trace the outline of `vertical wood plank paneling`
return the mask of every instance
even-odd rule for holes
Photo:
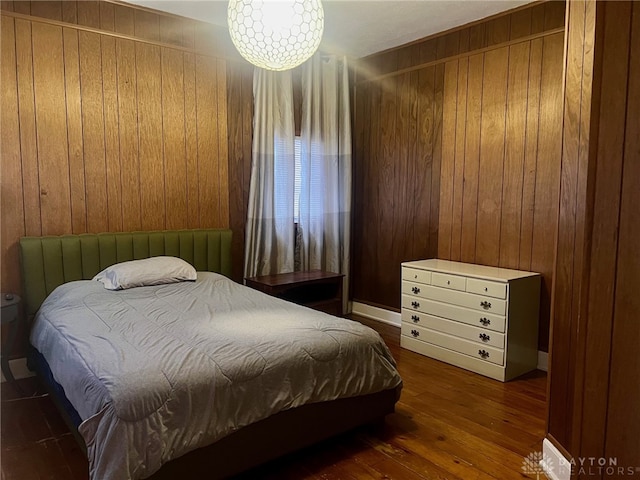
[[[529,9],[520,10],[511,14],[510,31],[511,29],[510,36],[512,38],[517,38],[531,34],[532,9],[528,8]]]
[[[160,16],[159,21],[159,37],[161,42],[176,45],[182,45],[183,39],[183,19],[173,16]]]
[[[116,45],[117,78],[118,100],[119,146],[122,193],[122,219],[124,231],[134,231],[142,229],[142,215],[140,191],[141,187],[140,176],[138,120],[136,50],[134,41],[117,39]]]
[[[217,106],[216,111],[217,115],[218,139],[218,192],[218,202],[220,214],[218,227],[222,227],[229,224],[229,188],[228,181],[229,175],[227,157],[228,159],[228,141],[227,118],[227,105],[226,62],[218,58],[216,65],[217,78],[216,83]]]
[[[218,134],[216,123],[216,84],[212,79],[216,79],[216,64],[214,59],[209,58],[198,55],[196,59],[196,96],[198,121],[197,128],[197,143],[199,179],[200,223],[203,228],[218,225],[220,221],[220,213],[217,203],[217,193],[211,186],[216,180],[218,173],[217,144]]]
[[[2,50],[0,60],[2,64],[0,79],[2,83],[0,121],[2,128],[2,141],[0,145],[0,153],[2,160],[0,164],[0,201],[2,205],[3,213],[0,224],[1,240],[1,253],[3,261],[3,267],[0,279],[3,291],[18,291],[19,285],[19,277],[15,274],[19,269],[17,239],[24,234],[25,229],[23,211],[24,207],[21,188],[22,172],[20,157],[20,129],[18,111],[18,104],[16,51],[14,19],[2,15],[1,20],[1,34]],[[7,211],[12,211],[13,215],[6,215]]]
[[[15,19],[16,56],[17,60],[17,77],[20,125],[20,149],[22,164],[22,182],[24,209],[25,235],[42,235],[40,184],[37,149],[35,103],[33,68],[32,33],[31,22]]]
[[[62,1],[62,21],[68,23],[77,24],[78,20],[77,1]]]
[[[369,155],[366,160],[369,166],[366,173],[366,185],[374,187],[366,190],[367,201],[365,203],[367,207],[363,230],[363,238],[377,238],[380,223],[378,206],[381,202],[380,193],[380,168],[379,164],[381,153],[381,146],[382,96],[382,83],[377,83],[371,86],[371,101],[370,105],[371,133],[369,137]],[[379,251],[380,247],[378,242],[365,242],[364,248],[365,252],[364,258],[369,260],[364,263],[363,274],[370,276],[374,274],[374,265],[379,265]],[[369,288],[374,291],[370,293],[372,299],[379,299],[381,289],[380,282],[376,282]],[[364,291],[365,285],[358,286]]]
[[[249,178],[244,176],[245,169],[251,162],[251,145],[245,144],[246,129],[251,130],[252,126],[251,118],[252,92],[251,88],[253,74],[253,70],[246,65],[234,62],[227,66],[228,79],[227,84],[227,124],[229,139],[229,195],[230,205],[229,224],[234,233],[232,241],[232,255],[234,259],[233,272],[233,279],[241,282],[243,278],[244,236],[246,213],[245,183],[249,183]],[[249,118],[249,122],[245,122],[245,116]],[[247,104],[246,97],[250,97]],[[250,130],[247,137],[251,137]],[[248,107],[248,111],[245,110],[244,106]]]
[[[582,425],[581,451],[589,456],[604,457],[606,436],[601,434],[607,430],[608,395],[600,393],[609,390],[613,331],[614,326],[617,262],[625,259],[618,257],[618,245],[625,150],[625,130],[629,71],[630,25],[632,10],[632,2],[622,2],[605,7],[606,20],[602,37],[601,87],[599,91],[601,105],[599,109],[595,183],[594,188],[593,220],[591,232],[588,305],[585,345],[586,351],[591,353],[584,356],[584,383],[580,392],[583,398],[582,414],[583,424],[587,418],[589,423]],[[639,157],[629,154],[629,162],[638,162]],[[636,189],[640,181],[636,177],[635,182]]]
[[[77,16],[79,25],[100,29],[100,8],[99,1],[89,0],[76,1],[77,7]]]
[[[383,82],[381,96],[381,117],[387,120],[380,123],[380,154],[378,158],[379,185],[378,190],[379,197],[382,201],[378,209],[378,221],[374,224],[376,234],[380,239],[377,252],[377,258],[381,265],[386,265],[385,269],[398,265],[393,260],[397,253],[392,253],[393,236],[385,233],[393,223],[395,211],[394,199],[395,193],[393,188],[387,189],[384,185],[392,185],[395,173],[397,144],[396,138],[397,128],[397,77],[391,77]],[[394,301],[397,296],[392,291],[399,291],[394,277],[381,278],[379,297],[383,305]]]
[[[562,124],[562,70],[557,67],[563,60],[563,34],[557,34],[543,39],[543,47],[538,138],[538,152],[536,170],[536,181],[531,262],[531,269],[544,274],[541,294],[540,345],[548,345],[549,315],[551,304],[551,284],[553,273],[553,264],[549,260],[549,252],[552,244],[550,239],[555,239],[557,234],[558,201],[560,178],[560,164],[559,159],[562,154],[562,140],[557,127]]]
[[[45,18],[58,21],[62,21],[62,1],[37,0],[31,2],[31,15]]]
[[[133,36],[135,32],[134,10],[123,5],[115,5],[114,16],[114,30],[115,32]]]
[[[509,40],[511,28],[510,26],[511,16],[509,15],[505,15],[494,19],[486,23],[485,32],[485,46],[490,46],[505,42]]]
[[[102,36],[101,41],[102,67],[102,77],[104,121],[106,176],[108,214],[108,231],[123,231],[123,222],[122,188],[121,181],[122,174],[121,165],[121,158],[119,154],[119,134],[117,74],[116,39],[112,37]],[[104,15],[101,19],[111,18],[110,24],[113,29],[113,16]],[[112,13],[113,9],[105,11]]]
[[[536,171],[537,163],[540,96],[541,67],[542,63],[542,38],[531,41],[528,71],[528,80],[526,126],[526,140],[523,173],[522,196],[522,205],[520,235],[519,260],[518,268],[522,270],[531,270],[531,255],[533,235],[533,222],[535,199]]]
[[[134,33],[136,37],[142,38],[148,40],[159,41],[160,39],[159,15],[143,10],[136,9],[134,12]]]
[[[21,14],[26,15],[30,15],[31,13],[31,1],[14,1],[14,11]]]
[[[0,3],[0,8],[3,10],[5,10],[10,12],[14,11],[14,2],[12,1],[6,0],[2,0]]]
[[[164,133],[162,111],[162,89],[160,47],[147,44],[138,43],[135,47],[138,112],[138,137],[140,180],[140,199],[142,227],[144,230],[165,229],[165,183],[164,164],[162,152],[162,140]]]
[[[590,101],[582,104],[583,91],[587,89],[586,95],[590,100],[593,63],[593,48],[588,54],[585,47],[589,46],[588,38],[593,35],[595,7],[587,9],[587,2],[573,2],[568,4],[568,23],[563,107],[564,107],[563,144],[557,238],[553,312],[554,322],[551,348],[554,358],[549,378],[549,389],[552,399],[549,405],[548,430],[556,440],[567,448],[572,448],[570,428],[574,411],[569,409],[572,403],[571,380],[576,377],[573,372],[574,365],[570,365],[570,346],[576,342],[573,338],[576,327],[574,318],[578,316],[578,311],[573,311],[575,297],[581,298],[579,291],[589,278],[582,279],[582,263],[583,251],[576,252],[576,248],[580,249],[581,228],[577,215],[580,211],[578,203],[578,193],[581,189],[579,172],[588,172],[588,148],[581,150],[582,137],[587,137],[586,146],[588,144],[590,117]],[[582,178],[588,177],[583,173]]]
[[[73,29],[63,28],[64,50],[65,76],[67,127],[69,170],[69,176],[71,196],[70,200],[71,204],[72,234],[87,233],[87,221],[86,190],[83,153],[84,149],[82,134],[82,107],[80,85],[80,78],[78,32]]]
[[[410,221],[409,216],[411,210],[407,202],[408,193],[411,175],[404,175],[394,174],[393,179],[394,198],[392,200],[394,207],[394,211],[391,228],[400,234],[392,236],[391,249],[395,261],[399,263],[410,258],[407,254],[407,250],[411,248],[407,246],[407,239],[413,236],[408,230]],[[398,105],[396,111],[396,152],[394,166],[396,172],[409,172],[408,152],[409,148],[409,141],[408,137],[409,131],[409,74],[397,76],[397,89],[396,93]],[[393,294],[400,296],[400,291],[394,289]],[[400,60],[406,62],[408,58],[404,55]]]
[[[70,192],[66,117],[62,28],[50,25],[34,23],[32,27],[33,61],[33,76],[37,133],[38,162],[40,182],[42,234],[60,234],[71,230]]]
[[[626,467],[599,472],[579,474],[578,478],[632,475],[640,449],[637,432],[640,425],[636,406],[640,398],[640,391],[636,380],[640,372],[640,361],[636,352],[640,334],[637,321],[637,288],[639,268],[637,250],[638,214],[637,204],[640,180],[637,160],[640,155],[637,132],[640,107],[638,100],[638,57],[640,25],[635,2],[570,2],[568,6],[568,31],[562,166],[559,228],[554,301],[552,364],[549,388],[549,439],[564,448],[572,458],[603,458]]]
[[[484,55],[480,54],[469,57],[468,64],[468,73],[467,112],[465,130],[465,161],[464,165],[461,246],[461,261],[471,263],[475,262],[477,210],[478,200],[478,182],[480,155],[480,137],[482,121],[482,104]]]
[[[472,26],[469,30],[469,45],[470,51],[480,49],[484,47],[484,42],[486,26],[486,22]]]
[[[564,16],[566,7],[565,2],[561,1],[549,1],[544,3],[544,29],[549,30],[562,27],[564,26]]]
[[[101,1],[99,5],[100,13],[100,29],[111,32],[115,32],[115,5],[109,2]]]
[[[499,263],[503,168],[507,89],[508,63],[509,47],[505,47],[485,53],[484,68],[479,176],[476,252],[476,261],[481,264],[495,265]]]
[[[196,92],[195,67],[195,55],[190,53],[184,55],[184,88],[185,116],[184,120],[185,140],[186,178],[187,208],[187,228],[196,228],[200,227],[198,165],[197,129]],[[233,115],[233,119],[238,117]]]
[[[451,259],[451,251],[453,216],[453,207],[455,160],[457,100],[458,61],[445,63],[444,72],[444,89],[442,119],[442,146],[439,221],[438,257],[446,259]]]
[[[408,74],[409,78],[407,93],[408,124],[407,133],[408,153],[407,162],[410,175],[405,196],[405,208],[406,222],[404,244],[404,258],[408,260],[412,260],[416,258],[414,251],[416,245],[414,240],[416,224],[415,219],[423,212],[418,212],[416,198],[418,172],[417,163],[412,160],[418,158],[419,153],[418,146],[418,89],[419,73],[414,71]],[[417,55],[416,51],[413,55]]]
[[[637,313],[640,309],[640,297],[637,293],[637,287],[640,283],[640,257],[637,253],[637,240],[640,236],[640,185],[640,138],[637,134],[640,130],[640,6],[633,4],[630,42],[629,75],[626,114],[626,129],[624,152],[616,281],[610,374],[610,388],[608,394],[607,423],[604,456],[617,458],[620,465],[633,465],[637,462],[640,449],[640,440],[637,434],[640,429],[640,416],[627,414],[636,411],[640,393],[637,383],[631,386],[629,380],[640,378],[640,362],[637,355],[637,346],[640,342],[640,330],[637,323]]]
[[[475,53],[479,49],[557,28],[564,20],[564,12],[557,6],[535,5],[464,28],[366,58],[356,84],[356,95],[365,95],[363,110],[370,113],[356,117],[355,128],[370,132],[369,151],[355,143],[355,161],[367,165],[355,186],[355,237],[362,239],[358,259],[354,261],[354,277],[368,279],[353,288],[355,300],[398,308],[400,298],[387,299],[384,292],[390,289],[385,278],[377,278],[377,272],[391,268],[382,253],[398,248],[404,257],[422,258],[435,257],[537,270],[544,274],[547,300],[543,300],[541,330],[548,329],[549,306],[548,297],[553,262],[555,211],[539,205],[536,198],[544,184],[549,205],[558,197],[558,177],[537,170],[539,151],[546,156],[545,165],[559,167],[560,153],[556,146],[561,135],[562,121],[553,111],[561,100],[552,92],[561,91],[562,57],[554,54],[546,60],[545,68],[555,68],[542,79],[543,49],[551,36]],[[428,69],[418,67],[416,116],[418,141],[413,154],[404,119],[407,93],[400,68],[434,61],[443,60]],[[394,209],[402,205],[414,217],[412,239],[402,239],[409,231],[399,218],[389,226],[386,220],[388,198],[394,198]],[[390,109],[376,94],[395,81],[399,82],[398,105]],[[383,160],[395,152],[396,161],[394,174],[405,178],[390,180]],[[541,349],[547,350],[547,333],[542,333],[539,344]],[[541,81],[551,83],[542,99],[540,93]],[[398,189],[406,190],[416,200],[407,205],[405,193]],[[388,78],[370,78],[376,72],[388,72]],[[470,52],[468,57],[450,58],[461,52]],[[546,130],[539,135],[538,124],[544,121]],[[536,228],[550,234],[536,236]],[[405,166],[404,157],[408,152],[409,160]],[[539,259],[531,263],[532,253]]]
[[[442,167],[443,129],[444,76],[444,64],[438,64],[435,68],[434,99],[434,120],[433,143],[433,158],[431,180],[431,212],[430,217],[431,221],[429,239],[429,258],[435,258],[438,256],[439,238],[440,235],[438,222],[440,207],[441,173]]]
[[[243,91],[241,108],[243,125],[243,151],[245,155],[243,181],[244,189],[243,195],[244,201],[244,213],[243,218],[246,218],[246,213],[248,210],[249,192],[251,171],[252,157],[253,121],[254,112],[253,109],[253,69],[250,66],[243,71],[242,80],[241,78]]]
[[[417,134],[417,151],[416,164],[414,172],[415,178],[415,188],[414,192],[415,206],[413,241],[413,259],[428,258],[430,251],[429,247],[431,240],[430,234],[431,218],[431,191],[433,155],[434,117],[434,90],[435,66],[419,70],[419,74],[417,89],[418,93],[417,106],[417,119],[418,123]]]
[[[444,57],[450,57],[458,55],[459,51],[460,31],[454,31],[442,37],[444,42]],[[400,55],[401,50],[398,54]]]
[[[544,2],[536,5],[531,9],[532,16],[531,25],[531,34],[539,33],[544,31],[545,19],[545,6]]]
[[[451,248],[450,259],[454,261],[460,261],[461,257],[462,226],[463,198],[465,185],[464,178],[464,167],[466,159],[465,149],[468,81],[468,72],[469,58],[459,59],[457,85],[456,123],[455,128],[456,133],[455,140],[455,158],[453,178],[452,218],[451,235]]]
[[[529,55],[530,43],[522,43],[509,48],[509,61],[507,107],[504,168],[502,187],[502,211],[500,233],[500,249],[499,266],[509,268],[517,269],[519,265],[519,255],[522,207],[523,174],[525,151],[527,107],[527,98]]]
[[[586,353],[586,329],[579,324],[587,317],[587,309],[590,277],[588,273],[594,202],[593,198],[594,178],[597,173],[596,163],[592,158],[592,136],[597,126],[602,75],[594,75],[594,71],[601,68],[602,54],[602,42],[596,42],[596,37],[602,37],[603,31],[602,13],[596,2],[579,2],[576,8],[570,3],[567,7],[578,26],[581,37],[576,46],[581,60],[565,68],[572,70],[572,77],[577,79],[579,88],[571,94],[565,93],[564,123],[573,127],[565,127],[562,135],[576,135],[577,142],[563,140],[563,146],[571,145],[563,153],[561,177],[561,193],[568,182],[571,186],[566,192],[573,210],[566,212],[564,193],[560,198],[560,208],[559,219],[568,219],[567,225],[558,224],[555,281],[554,295],[562,300],[553,305],[555,311],[569,310],[567,317],[554,316],[562,328],[554,328],[554,344],[571,345],[574,356],[565,357],[555,349],[560,365],[556,372],[566,375],[557,377],[565,393],[565,406],[573,404],[570,410],[571,420],[566,421],[569,416],[565,410],[558,412],[557,407],[555,417],[564,423],[566,433],[572,445],[579,445],[583,427],[582,408],[584,384],[583,366]],[[565,163],[569,165],[565,174],[576,175],[570,179],[564,178]],[[570,270],[571,284],[566,284],[566,270]],[[566,262],[565,256],[568,246],[572,262]],[[568,160],[573,148],[575,156]],[[551,428],[551,413],[548,427]],[[569,112],[576,113],[572,117]]]
[[[160,47],[100,34],[100,30],[136,36],[136,30],[147,38],[159,38],[161,14],[135,15],[136,8],[105,2],[36,2],[3,2],[4,12],[9,4],[18,13],[65,21],[68,27],[53,26],[37,19],[25,20],[2,15],[2,176],[2,223],[1,280],[8,290],[20,292],[16,242],[20,236],[161,228],[165,226],[165,158],[171,168],[181,165],[174,173],[167,172],[168,195],[174,207],[172,220],[180,220],[176,226],[200,227],[200,217],[209,218],[206,226],[228,227],[232,209],[228,184],[227,113],[238,115],[241,128],[238,141],[241,158],[237,168],[241,172],[240,209],[233,217],[244,219],[248,194],[252,127],[252,70],[231,74],[229,82],[240,82],[242,95],[227,105],[226,61],[209,57],[211,51],[203,52],[214,67],[199,76],[201,90],[210,90],[210,100],[198,107],[196,99],[195,54],[166,48],[167,56],[185,57],[185,61],[160,62]],[[209,123],[201,130],[211,137],[204,158],[205,179],[198,168],[198,112]],[[190,28],[179,33],[163,32],[163,38],[179,37],[182,44],[193,47],[197,21],[186,21]],[[238,224],[240,229],[233,232],[241,245],[236,260],[241,265],[244,224]],[[175,210],[174,192],[183,198],[184,214]],[[94,27],[98,32],[79,32],[72,24]],[[204,206],[200,204],[199,181],[206,189]],[[218,38],[217,33],[207,33],[210,40]],[[4,187],[10,179],[11,188]]]
[[[80,79],[81,85],[83,137],[86,191],[87,221],[87,231],[94,233],[108,231],[108,205],[106,172],[105,149],[104,104],[103,93],[101,55],[95,53],[101,51],[101,40],[99,34],[79,31]]]
[[[186,160],[185,153],[185,98],[183,68],[183,54],[178,51],[162,48],[162,106],[163,128],[163,150],[165,167],[164,172],[166,202],[166,228],[171,229],[186,228],[187,214],[187,189],[184,188],[187,182]]]

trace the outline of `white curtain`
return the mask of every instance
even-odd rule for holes
[[[292,272],[294,267],[294,208],[293,204],[294,192],[294,117],[292,79],[291,72],[273,72],[255,68],[254,73],[254,123],[252,153],[252,166],[246,232],[245,265],[245,277]]]
[[[352,169],[351,162],[351,137],[348,68],[346,58],[316,54],[303,66],[302,77],[301,171],[301,184],[299,206],[299,227],[301,231],[300,257],[302,270],[320,269],[345,274],[343,312],[346,308],[350,256],[351,182]]]

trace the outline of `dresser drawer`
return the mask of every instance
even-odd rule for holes
[[[501,381],[505,381],[506,377],[506,369],[504,365],[498,365],[460,353],[409,337],[401,335],[400,342],[402,347],[410,350],[436,359]]]
[[[418,312],[412,312],[404,310],[402,314],[402,321],[412,325],[416,325],[433,330],[445,333],[472,341],[482,345],[487,345],[499,348],[504,348],[505,342],[505,335],[504,334],[481,328],[476,327],[463,323]]]
[[[403,294],[419,296],[424,298],[423,292],[425,291],[426,285],[424,284],[416,283],[412,281],[403,281],[401,286],[401,290]]]
[[[416,282],[426,284],[430,284],[431,282],[432,273],[429,271],[402,267],[402,279]]]
[[[507,299],[507,284],[489,281],[469,278],[466,284],[466,290],[472,293],[489,296],[501,299]]]
[[[402,294],[413,294],[420,297],[469,308],[479,310],[483,312],[501,315],[506,315],[506,301],[489,297],[432,286],[412,284],[411,282],[402,282]]]
[[[464,277],[434,272],[432,275],[431,284],[437,286],[454,290],[465,291],[466,287],[466,283],[467,279]]]
[[[402,335],[413,338],[457,352],[461,353],[499,365],[504,365],[504,350],[488,346],[482,345],[457,337],[407,323],[403,323],[401,329]]]
[[[505,332],[506,320],[504,316],[497,315],[480,312],[475,310],[431,300],[403,295],[402,298],[402,308],[412,312],[426,313],[440,317],[454,320],[468,324],[499,332]]]

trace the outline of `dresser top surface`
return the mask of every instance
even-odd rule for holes
[[[507,282],[513,280],[535,276],[539,276],[538,273],[515,270],[488,266],[464,263],[438,259],[429,259],[402,263],[403,267],[415,268],[435,272],[454,274],[483,279]]]

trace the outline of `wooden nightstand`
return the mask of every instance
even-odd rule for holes
[[[18,307],[21,299],[18,295],[7,293],[1,293],[1,325],[9,324],[9,333],[7,341],[2,344],[2,348],[0,354],[0,364],[2,372],[6,380],[17,390],[22,393],[21,389],[17,384],[9,365],[9,358],[11,353],[11,349],[15,343],[15,339],[18,328]]]
[[[343,274],[315,270],[306,272],[297,272],[263,276],[246,278],[246,285],[250,287],[276,297],[283,299],[337,316],[342,316],[343,290]]]

